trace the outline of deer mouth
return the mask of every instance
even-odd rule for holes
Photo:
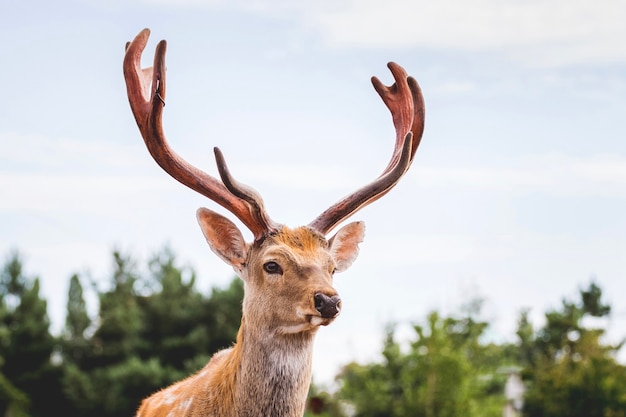
[[[332,317],[324,317],[316,311],[316,314],[309,314],[302,311],[298,311],[297,314],[308,326],[316,328],[320,326],[326,326],[332,323],[339,314],[339,311]]]
[[[297,311],[297,315],[301,320],[297,323],[281,326],[279,332],[283,334],[294,334],[308,332],[313,331],[322,326],[326,326],[333,322],[336,316],[331,318],[325,318],[318,314],[307,314],[301,311]]]
[[[323,317],[320,315],[307,315],[308,322],[312,325],[317,327],[318,326],[326,326],[333,322],[335,318],[340,314],[338,313],[333,317]]]

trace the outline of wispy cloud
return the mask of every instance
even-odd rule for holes
[[[89,211],[101,211],[105,213],[110,212],[108,207],[101,210],[96,209],[102,205],[94,203],[101,201],[114,202],[125,196],[131,196],[139,190],[156,192],[167,190],[167,181],[143,176],[134,176],[130,177],[110,175],[100,176],[94,175],[86,176],[61,174],[57,175],[41,174],[7,174],[0,173],[0,188],[4,197],[0,201],[0,210],[13,210],[32,209],[38,211],[60,210],[65,211],[69,208],[75,211],[81,207]]]
[[[553,153],[546,153],[506,158],[500,157],[497,161],[492,163],[481,160],[473,160],[461,163],[434,165],[422,162],[412,168],[413,173],[410,177],[421,186],[440,189],[447,188],[456,188],[500,192],[509,192],[515,194],[541,193],[556,196],[614,196],[626,199],[626,157],[618,154],[601,154],[584,157]],[[363,167],[345,166],[330,170],[326,167],[308,166],[257,165],[243,168],[242,174],[284,189],[302,189],[318,190],[351,189],[357,187],[373,174]]]
[[[389,46],[408,47],[417,46],[477,50],[498,50],[513,58],[540,65],[559,65],[591,61],[596,62],[626,60],[626,46],[620,41],[626,34],[623,18],[626,14],[626,4],[616,0],[597,2],[586,0],[571,2],[561,0],[520,2],[514,1],[480,0],[446,0],[437,2],[394,0],[386,2],[384,6],[376,0],[344,2],[345,7],[325,10],[312,17],[323,29],[328,39],[335,43],[358,46]]]
[[[465,0],[444,0],[436,2],[403,0],[346,0],[342,1],[326,0],[295,2],[267,0],[248,1],[204,0],[141,0],[142,3],[167,4],[173,7],[197,7],[236,10],[299,21],[304,29],[319,33],[332,47],[383,48],[407,48],[420,47],[478,51],[493,51],[530,66],[545,66],[558,67],[584,63],[601,64],[626,61],[626,27],[623,23],[626,12],[626,3],[620,0],[581,0],[577,1],[557,0],[533,1]]]
[[[0,210],[65,210],[69,203],[73,210],[92,210],[100,205],[103,211],[112,210],[109,202],[126,200],[140,190],[149,194],[162,194],[177,189],[178,185],[154,166],[140,143],[129,147],[94,141],[88,142],[66,139],[58,140],[37,136],[5,134],[1,138],[12,143],[2,155],[3,168],[0,172],[0,188],[4,197],[0,201]],[[456,188],[515,193],[542,193],[558,196],[609,196],[626,197],[626,157],[616,154],[601,154],[584,157],[577,157],[564,154],[537,154],[510,158],[492,163],[482,160],[454,161],[439,165],[418,164],[412,169],[416,172],[411,177],[422,186],[440,188]],[[321,165],[266,164],[258,163],[236,166],[240,178],[254,178],[254,186],[272,185],[272,189],[302,192],[326,190],[351,191],[372,177],[371,168],[361,164],[349,164],[332,167]],[[132,155],[143,155],[138,160]]]
[[[132,196],[139,190],[157,193],[166,190],[170,181],[164,176],[152,177],[147,174],[150,162],[149,158],[136,159],[132,156],[140,151],[145,156],[145,150],[141,149],[142,143],[127,146],[95,140],[90,141],[60,138],[53,138],[43,135],[0,133],[0,142],[9,143],[0,157],[0,192],[3,196],[0,200],[0,212],[28,210],[35,212],[72,211],[111,213],[116,207],[120,210],[125,210],[119,201],[130,201],[127,197]]]
[[[18,171],[33,170],[41,172],[76,172],[83,171],[95,172],[99,170],[144,168],[150,162],[147,158],[137,159],[132,156],[143,146],[139,140],[123,146],[115,143],[95,140],[64,138],[56,138],[44,135],[4,132],[0,132],[0,142],[11,145],[4,148],[0,158],[3,172],[8,169]]]
[[[563,196],[613,196],[626,197],[626,156],[608,154],[585,157],[576,157],[557,154],[542,154],[509,160],[504,166],[501,160],[497,166],[480,164],[460,166],[436,166],[420,165],[415,168],[419,173],[415,175],[422,184],[433,187],[460,186],[464,188],[521,193],[537,192]]]

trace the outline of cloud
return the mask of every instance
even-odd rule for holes
[[[620,0],[580,0],[576,1],[558,0],[505,1],[497,0],[444,0],[438,1],[390,0],[383,2],[379,0],[324,0],[297,2],[266,0],[249,1],[201,0],[174,1],[170,0],[145,0],[141,2],[180,7],[198,7],[236,10],[299,22],[301,27],[320,34],[329,46],[344,48],[412,48],[416,47],[495,52],[528,65],[556,67],[588,63],[601,64],[626,61],[626,26],[622,23],[626,13],[626,3]]]
[[[387,1],[383,8],[378,0],[344,2],[345,7],[323,11],[311,17],[322,30],[329,43],[360,47],[374,46],[387,47],[428,47],[471,50],[497,51],[529,64],[555,66],[590,62],[626,61],[626,47],[622,41],[626,35],[623,17],[626,13],[626,4],[618,0],[598,2],[586,0],[572,2],[559,0],[542,1],[446,0],[435,2],[396,0]]]
[[[141,149],[142,145],[140,140],[133,142],[129,145],[123,145],[113,142],[86,139],[56,138],[44,135],[4,132],[0,132],[0,142],[10,144],[3,149],[0,159],[4,171],[9,170],[23,171],[34,169],[38,171],[53,172],[100,171],[107,171],[112,168],[119,169],[144,169],[151,162],[145,158],[138,160],[134,156],[139,151],[146,153]]]
[[[423,264],[442,264],[459,263],[479,260],[484,262],[504,259],[511,256],[512,250],[504,247],[497,242],[484,242],[477,238],[469,235],[452,235],[438,234],[436,235],[421,235],[417,236],[411,235],[378,237],[368,240],[369,248],[366,250],[376,256],[366,257],[360,262],[366,265],[378,265],[385,263],[408,266]]]
[[[117,207],[118,211],[123,212],[128,209],[128,201],[133,201],[130,197],[136,195],[140,189],[143,194],[151,192],[155,194],[169,189],[167,181],[143,176],[134,176],[130,177],[111,175],[71,175],[59,174],[55,175],[45,174],[6,174],[0,173],[0,189],[3,193],[3,197],[0,201],[0,210],[9,211],[32,210],[38,212],[63,211],[80,211],[104,214],[112,214],[112,209]],[[124,200],[125,205],[118,204]]]
[[[145,154],[141,143],[125,146],[106,141],[53,138],[42,135],[0,133],[0,142],[11,144],[4,149],[0,159],[0,190],[3,197],[0,201],[0,211],[6,212],[28,210],[41,213],[54,211],[58,212],[73,211],[109,213],[113,210],[124,211],[125,207],[118,202],[123,201],[127,204],[138,191],[156,194],[169,189],[170,181],[164,176],[150,176],[145,174],[151,161],[147,158],[135,158],[134,155]]]
[[[0,188],[4,196],[0,203],[0,211],[34,210],[38,212],[66,210],[69,203],[73,211],[95,211],[105,213],[122,209],[114,202],[125,201],[128,205],[139,192],[146,196],[157,196],[180,190],[179,185],[160,172],[146,155],[141,143],[130,146],[123,146],[95,141],[89,142],[66,139],[54,139],[30,135],[2,134],[0,139],[11,144],[2,155],[3,168],[0,172]],[[542,193],[557,196],[609,196],[626,197],[626,157],[614,154],[601,154],[585,157],[577,157],[560,154],[538,154],[500,160],[496,163],[481,161],[449,161],[445,164],[433,165],[422,163],[412,169],[417,172],[411,177],[422,186],[433,188],[455,188],[514,193]],[[255,178],[254,186],[271,185],[268,200],[280,199],[280,189],[291,193],[350,191],[372,179],[371,167],[366,164],[338,166],[307,164],[294,164],[256,163],[234,167],[240,178]]]
[[[539,192],[559,196],[613,196],[626,197],[626,157],[612,154],[597,155],[584,158],[555,154],[539,154],[506,161],[506,165],[491,166],[480,164],[470,165],[438,166],[420,165],[414,169],[420,172],[414,176],[420,183],[430,187],[460,186],[466,189],[477,189],[491,191],[511,191],[519,193]]]
[[[539,44],[548,41],[560,41],[588,39],[594,36],[606,36],[613,33],[622,26],[619,11],[624,9],[623,3],[618,1],[605,1],[601,3],[583,0],[574,2],[558,0],[517,2],[513,1],[478,0],[445,0],[437,2],[394,0],[386,1],[384,7],[376,0],[363,1],[348,1],[345,8],[326,11],[320,14],[321,22],[340,39],[350,42],[359,42],[363,39],[381,43],[391,41],[397,44],[404,42],[408,44],[423,43],[440,46],[462,46],[470,48],[487,48],[507,45]],[[339,28],[339,20],[343,25],[343,29]],[[416,39],[415,34],[424,35]]]

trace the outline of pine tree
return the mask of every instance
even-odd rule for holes
[[[58,405],[60,390],[59,369],[50,362],[55,345],[55,341],[49,331],[49,319],[47,313],[47,303],[40,295],[40,282],[38,278],[33,279],[24,275],[20,255],[14,252],[9,258],[0,276],[0,285],[5,303],[4,324],[8,330],[8,337],[4,336],[4,343],[1,355],[5,361],[2,371],[6,379],[18,390],[26,395],[30,404],[29,414],[33,416],[44,416],[51,406]]]
[[[66,320],[65,327],[62,337],[64,360],[68,361],[78,366],[82,365],[85,358],[88,354],[89,342],[86,336],[86,331],[91,325],[91,320],[88,314],[85,300],[83,294],[83,288],[79,276],[75,274],[70,277],[70,284],[68,294]]]
[[[0,415],[4,416],[9,415],[20,417],[27,416],[26,411],[29,405],[29,400],[27,395],[16,387],[5,375],[2,368],[5,362],[4,358],[11,343],[10,336],[10,332],[8,324],[9,320],[9,311],[5,303],[5,297],[7,294],[7,286],[3,284],[8,268],[5,267],[0,284]]]
[[[176,265],[176,258],[169,248],[165,248],[151,258],[149,263],[150,271],[150,287],[154,289],[153,294],[142,299],[142,308],[144,312],[144,332],[142,336],[142,350],[141,357],[145,359],[155,358],[165,367],[181,371],[196,371],[196,366],[190,364],[196,356],[211,354],[207,350],[208,341],[210,337],[207,324],[211,319],[203,315],[204,298],[195,288],[195,274],[193,270]],[[183,372],[175,374],[182,376]]]
[[[142,330],[142,312],[139,305],[135,286],[139,280],[135,262],[128,256],[126,256],[115,250],[113,254],[114,267],[111,280],[111,290],[99,293],[99,324],[91,340],[92,357],[86,368],[107,366],[122,362],[136,354],[140,341],[140,334]]]

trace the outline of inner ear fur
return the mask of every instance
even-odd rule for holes
[[[342,227],[329,241],[329,248],[332,256],[336,264],[336,272],[340,272],[349,268],[356,259],[359,251],[359,243],[363,242],[365,231],[365,224],[361,221],[357,221],[348,224]]]
[[[248,249],[248,245],[245,241],[242,234],[235,224],[224,216],[205,208],[199,208],[196,214],[198,222],[205,237],[212,251],[219,256],[219,257],[238,271],[242,269],[245,263]]]

